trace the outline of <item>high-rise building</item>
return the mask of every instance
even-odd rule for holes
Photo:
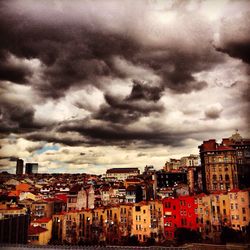
[[[216,140],[212,139],[205,141],[199,147],[200,151],[201,165],[202,169],[203,189],[206,192],[212,192],[220,190],[221,191],[226,191],[230,189],[238,188],[238,176],[236,156],[236,151],[229,143],[229,139],[223,139],[221,144],[216,143]]]
[[[25,168],[25,173],[28,174],[34,174],[38,173],[38,163],[26,163]]]
[[[239,183],[239,188],[246,188],[250,187],[250,181],[249,183],[250,177],[250,139],[246,139],[241,137],[237,130],[236,133],[232,135],[229,139],[229,143],[236,151],[236,157],[238,173]]]
[[[23,173],[23,169],[24,163],[22,159],[17,159],[16,164],[16,174],[18,175],[22,175]]]

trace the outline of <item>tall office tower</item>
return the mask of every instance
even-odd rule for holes
[[[23,173],[23,169],[24,163],[22,159],[17,159],[16,164],[16,175],[22,175]]]
[[[26,163],[25,169],[25,173],[28,174],[34,174],[38,173],[38,163]]]
[[[229,139],[223,139],[221,144],[216,143],[217,140],[211,139],[207,141],[204,141],[202,145],[199,146],[200,151],[201,165],[202,169],[203,191],[206,192],[212,192],[220,190],[221,191],[226,191],[230,189],[238,188],[239,184],[238,183],[238,177],[237,164],[236,151],[231,145],[230,147]]]

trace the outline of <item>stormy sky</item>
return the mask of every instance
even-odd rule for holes
[[[198,145],[211,138],[219,139],[230,136],[238,128],[243,137],[249,137],[250,93],[249,81],[250,65],[250,2],[237,0],[198,0],[194,1],[160,0],[129,1],[77,0],[9,0],[0,2],[0,166],[2,171],[15,172],[15,158],[22,158],[26,162],[39,162],[39,172],[85,172],[101,174],[109,167],[143,167],[149,164],[161,169],[167,159],[198,153]]]

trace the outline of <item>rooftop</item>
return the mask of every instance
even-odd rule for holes
[[[47,231],[48,230],[40,226],[36,226],[30,225],[28,231],[28,235],[36,235]]]
[[[130,173],[139,172],[139,169],[137,168],[111,168],[113,169],[109,169],[105,172],[108,173]]]

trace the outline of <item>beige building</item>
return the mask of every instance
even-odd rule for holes
[[[54,201],[53,201],[49,199],[40,199],[42,200],[38,200],[32,203],[31,208],[31,216],[33,219],[36,218],[40,218],[44,217],[48,218],[52,218],[53,213],[54,209]]]
[[[199,155],[190,154],[189,156],[185,156],[180,159],[180,166],[184,168],[192,167],[196,167],[199,166],[200,161],[199,159]]]
[[[106,172],[106,177],[111,178],[115,178],[119,180],[124,180],[131,176],[138,176],[136,175],[140,174],[140,170],[137,168],[111,168],[113,169],[108,169]]]
[[[231,219],[231,225],[233,229],[238,230],[245,231],[247,225],[249,224],[250,220],[250,211],[249,207],[250,203],[249,196],[249,190],[240,190],[234,189],[236,190],[232,190],[228,193],[230,205]]]

